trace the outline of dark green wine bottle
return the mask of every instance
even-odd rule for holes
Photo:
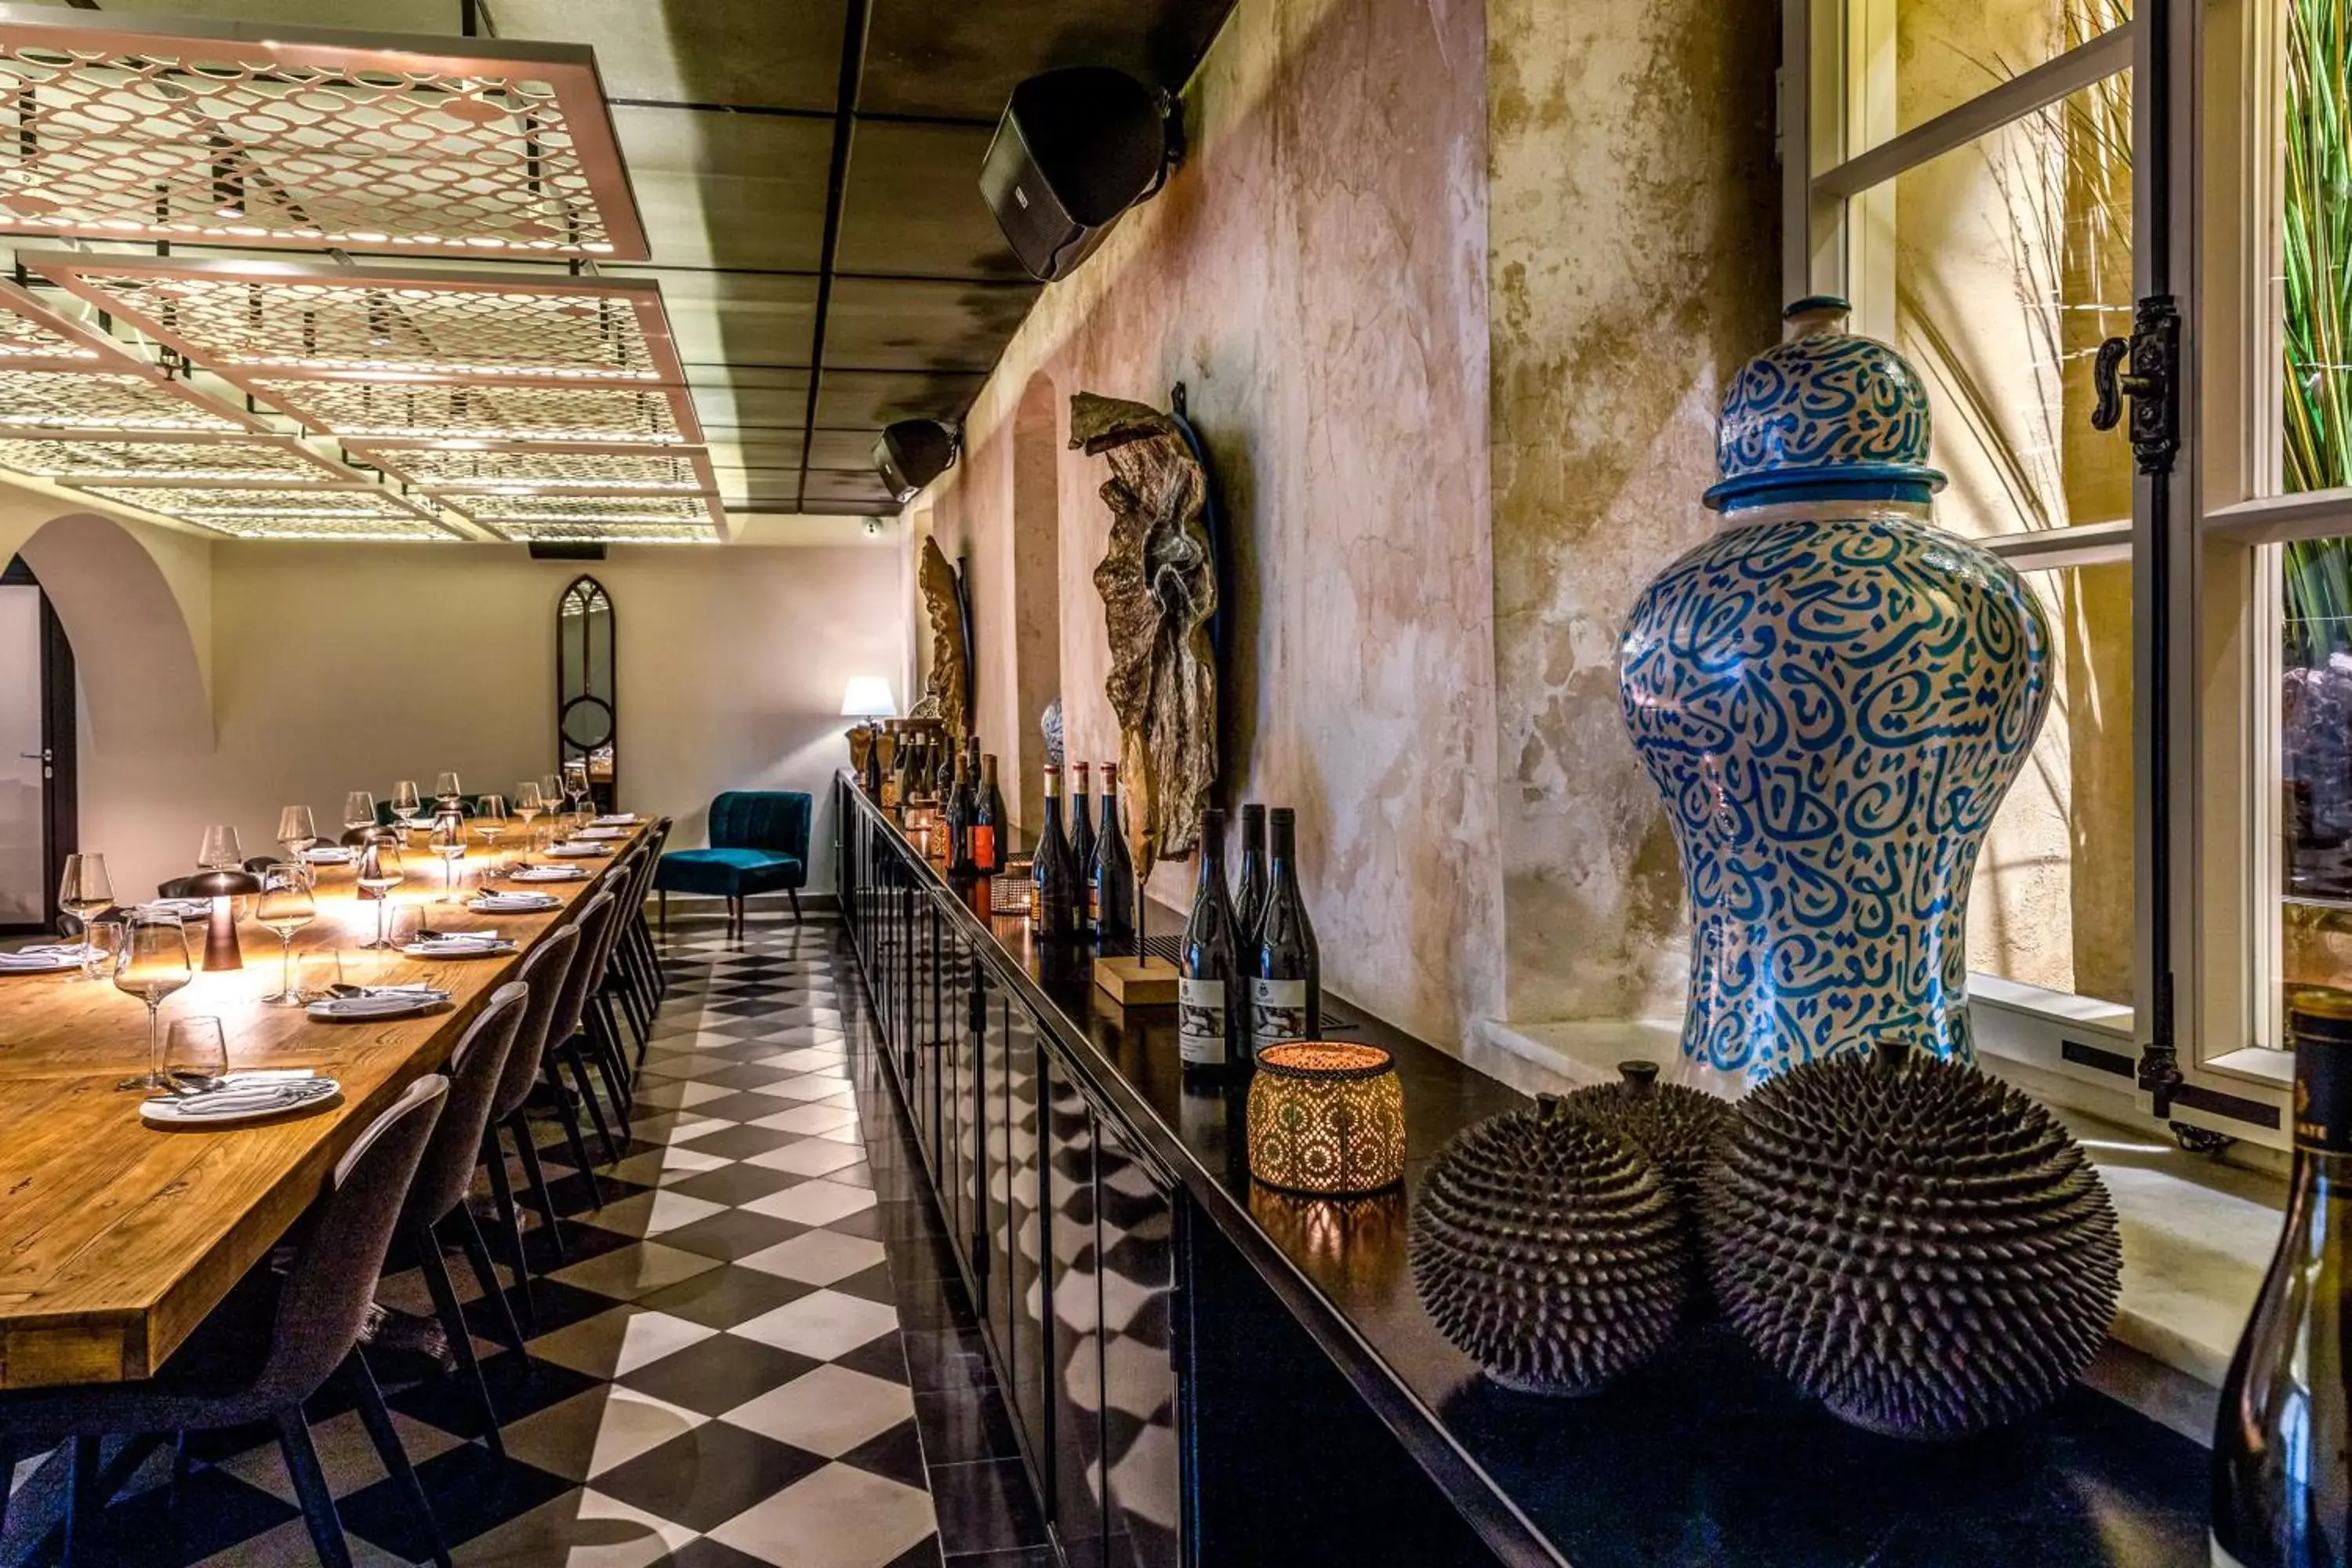
[[[1203,812],[1200,834],[1200,870],[1196,895],[1183,931],[1179,968],[1179,1037],[1181,1070],[1187,1077],[1219,1077],[1251,1059],[1245,1046],[1237,1049],[1235,1037],[1247,1012],[1248,996],[1239,963],[1224,870],[1224,813],[1213,808]]]
[[[2215,1568],[2344,1568],[2352,1563],[2352,994],[2326,987],[2295,987],[2288,995],[2288,1031],[2295,1051],[2293,1166],[2283,1235],[2222,1388],[2212,1450],[2211,1546]]]
[[[1290,808],[1276,807],[1270,814],[1271,847],[1268,894],[1257,932],[1250,969],[1252,1012],[1252,1059],[1268,1046],[1292,1039],[1321,1037],[1319,951],[1297,879],[1295,816]]]
[[[1072,764],[1073,793],[1070,804],[1069,843],[1070,858],[1081,883],[1082,892],[1091,880],[1097,843],[1091,815],[1092,804],[1088,763],[1077,762]],[[1082,936],[1092,938],[1091,910],[1082,912]]]
[[[1103,763],[1100,816],[1089,880],[1090,927],[1098,952],[1106,955],[1129,955],[1135,952],[1136,872],[1126,838],[1115,763]]]
[[[1247,802],[1242,806],[1242,859],[1234,900],[1237,936],[1244,950],[1253,948],[1263,914],[1269,885],[1265,863],[1266,832],[1265,805]]]

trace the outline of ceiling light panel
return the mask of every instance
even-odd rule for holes
[[[478,494],[442,494],[436,498],[441,503],[485,527],[506,533],[512,526],[543,523],[615,526],[646,525],[718,527],[723,520],[714,497],[658,494],[551,494],[500,492]]]
[[[316,432],[348,437],[398,437],[493,441],[562,441],[656,446],[698,444],[701,436],[684,387],[634,388],[457,384],[417,382],[290,379],[262,375],[246,381],[255,395],[280,407]]]
[[[656,282],[639,279],[537,279],[515,275],[314,267],[289,263],[213,262],[35,252],[19,258],[26,267],[234,382],[254,374],[363,379],[414,376],[487,382],[642,385],[683,383]]]
[[[151,370],[104,372],[19,369],[0,362],[0,430],[106,429],[127,432],[171,431],[238,433],[262,430],[262,423]]]
[[[0,468],[56,482],[198,485],[277,485],[350,481],[352,471],[327,460],[291,437],[153,434],[139,437],[112,431],[62,431],[37,435],[0,435]]]
[[[432,514],[380,486],[367,484],[274,488],[121,486],[87,483],[75,487],[94,497],[164,515],[237,537],[358,540],[446,539],[454,536]]]
[[[0,140],[0,226],[59,235],[528,258],[645,258],[648,251],[588,48],[480,39],[383,37],[231,24],[110,26],[61,8],[0,5],[0,123],[16,132]]]
[[[631,448],[575,443],[479,443],[460,447],[432,443],[352,442],[347,454],[413,487],[425,490],[636,493],[704,494],[716,492],[716,479],[704,448]]]
[[[577,542],[639,544],[716,544],[721,542],[721,532],[714,525],[646,523],[597,524],[537,521],[499,525],[499,531],[514,542]]]

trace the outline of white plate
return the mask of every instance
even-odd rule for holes
[[[521,882],[550,882],[583,879],[588,875],[583,869],[574,867],[537,867],[517,871],[508,879]]]
[[[451,998],[446,994],[419,994],[413,997],[385,997],[378,999],[382,1005],[356,1011],[337,1010],[327,1002],[313,1003],[306,1008],[306,1015],[314,1021],[367,1023],[404,1018],[435,1011],[447,1005]]]
[[[299,1079],[321,1083],[325,1088],[312,1098],[296,1103],[258,1107],[248,1112],[195,1117],[184,1115],[183,1100],[166,1097],[142,1101],[141,1119],[153,1125],[186,1128],[228,1127],[331,1107],[341,1101],[339,1082],[332,1079],[317,1079],[308,1068],[287,1072],[267,1071],[230,1074],[222,1081],[232,1084]]]
[[[67,957],[61,955],[49,962],[36,965],[14,963],[0,965],[0,977],[25,974],[37,975],[64,973],[80,969],[85,962],[82,957]]]
[[[518,951],[515,942],[502,940],[494,943],[443,942],[412,943],[400,950],[408,956],[430,960],[447,960],[509,955]]]

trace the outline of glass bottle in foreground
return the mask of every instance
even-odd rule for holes
[[[1126,839],[1118,788],[1118,765],[1107,762],[1100,767],[1103,777],[1100,820],[1089,877],[1089,925],[1098,951],[1107,956],[1133,953],[1136,881],[1132,858]]]
[[[2296,1048],[2293,1167],[2283,1235],[2222,1387],[2211,1457],[2211,1546],[2216,1568],[2344,1568],[2352,1562],[2352,1382],[2347,1382],[2347,1343],[2352,1337],[2352,994],[2330,988],[2301,986],[2288,995],[2289,1032]]]
[[[1224,813],[1213,808],[1202,813],[1199,876],[1196,895],[1182,933],[1178,987],[1180,1056],[1186,1075],[1213,1078],[1250,1060],[1247,1050],[1236,1048],[1235,1036],[1248,1005],[1235,941],[1234,915],[1227,889],[1224,867]]]
[[[1063,837],[1060,769],[1048,763],[1044,770],[1044,818],[1032,866],[1033,893],[1028,922],[1037,941],[1049,951],[1067,947],[1078,940],[1082,925],[1081,879]]]
[[[1269,813],[1270,838],[1269,889],[1251,964],[1252,1055],[1284,1040],[1318,1038],[1320,1035],[1319,952],[1297,877],[1295,813],[1288,807],[1276,807]]]

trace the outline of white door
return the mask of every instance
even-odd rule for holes
[[[42,590],[34,585],[0,585],[0,927],[44,925],[47,902],[45,826],[47,819],[43,728]]]

